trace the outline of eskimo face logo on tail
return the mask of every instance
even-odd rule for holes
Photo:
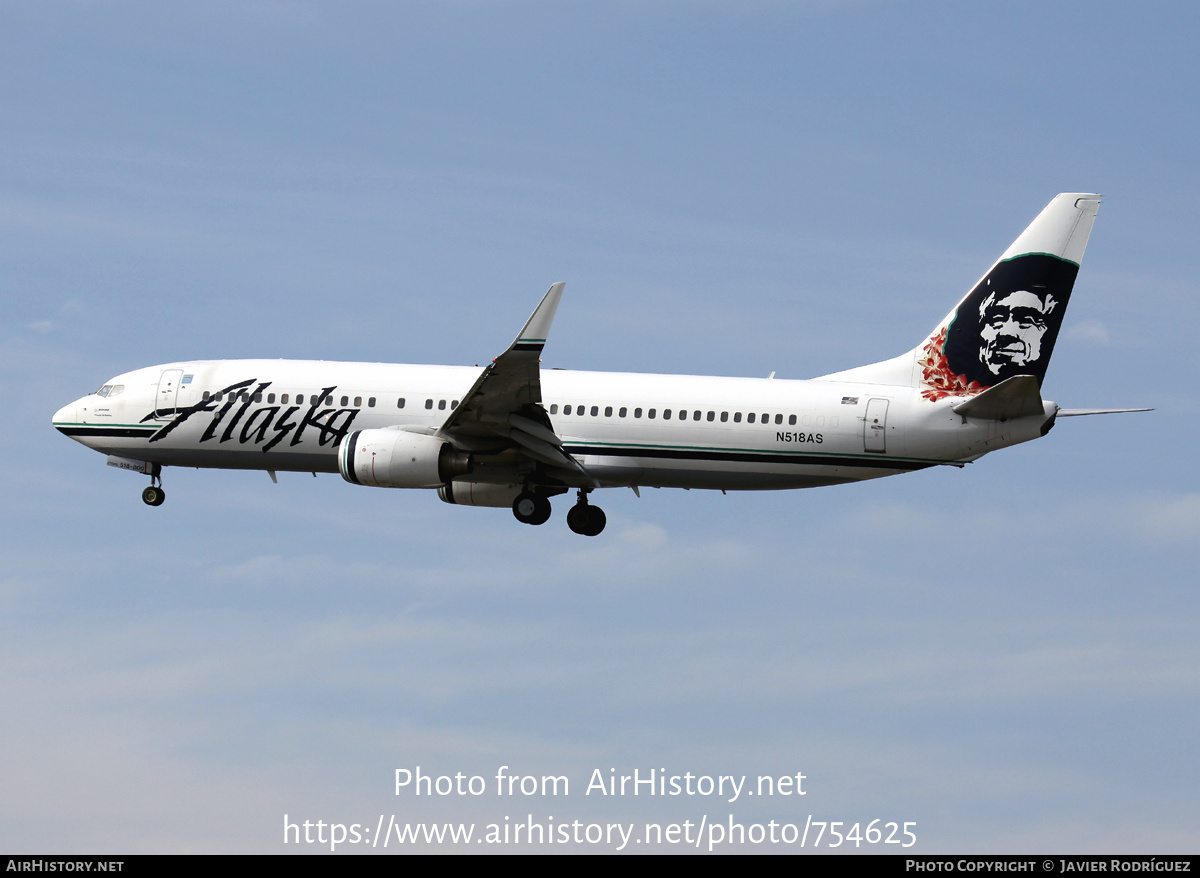
[[[979,360],[993,375],[998,376],[1003,372],[1034,367],[1041,359],[1042,342],[1048,328],[1048,320],[1058,304],[1053,295],[1044,291],[1039,293],[1026,290],[1018,290],[1005,294],[991,293],[980,306],[980,337]]]
[[[1017,375],[1032,375],[1042,384],[1079,268],[1075,263],[1047,254],[1028,254],[1000,262],[960,304],[953,318],[928,341],[921,361],[924,398],[934,400],[950,395],[971,395]]]

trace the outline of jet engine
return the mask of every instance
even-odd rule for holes
[[[436,436],[391,429],[372,429],[353,432],[343,440],[338,452],[339,469],[344,479],[355,484],[380,487],[405,488],[435,488],[448,483],[456,476],[468,474],[473,468],[473,461],[470,454],[458,451],[448,442]]]
[[[488,484],[459,481],[452,483],[448,482],[438,489],[438,496],[445,502],[453,504],[486,507],[511,507],[516,499],[524,490],[520,485],[508,485]]]

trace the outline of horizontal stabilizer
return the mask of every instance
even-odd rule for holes
[[[1081,416],[1103,414],[1121,413],[1142,412],[1153,411],[1153,408],[1126,408],[1124,409],[1060,409],[1057,414],[1057,417],[1064,417]]]
[[[961,416],[1000,421],[1043,414],[1044,408],[1036,377],[1029,375],[1019,375],[1007,379],[962,403],[953,406],[953,411]]]

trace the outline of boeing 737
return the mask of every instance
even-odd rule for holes
[[[273,360],[187,361],[143,368],[119,375],[53,415],[57,430],[108,457],[108,464],[150,476],[141,498],[152,507],[163,503],[162,470],[170,466],[266,470],[337,473],[356,486],[434,489],[445,503],[511,508],[518,521],[537,526],[551,517],[551,497],[577,492],[566,522],[574,532],[595,537],[605,528],[606,516],[588,497],[597,488],[788,489],[840,484],[943,465],[961,466],[996,450],[1046,435],[1059,417],[1145,409],[1065,410],[1041,397],[1041,387],[1099,205],[1099,195],[1067,192],[1054,198],[951,312],[914,349],[893,359],[808,380],[769,379],[542,370],[540,358],[565,285],[553,284],[512,344],[486,367]]]

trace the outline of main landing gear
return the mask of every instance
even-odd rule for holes
[[[528,492],[524,490],[513,503],[512,508],[514,516],[522,523],[533,525],[540,525],[547,521],[551,514],[551,503],[546,497]]]
[[[580,489],[577,502],[567,514],[567,525],[575,533],[588,536],[597,536],[602,532],[606,524],[606,516],[601,508],[589,504],[587,498],[588,489]]]
[[[162,487],[161,476],[161,465],[155,464],[151,473],[151,485],[143,490],[142,495],[142,499],[145,504],[155,507],[162,505],[165,500],[165,492]]]
[[[578,534],[589,536],[600,535],[606,524],[606,515],[599,507],[590,505],[586,499],[590,489],[581,489],[578,493],[578,501],[567,514],[567,524],[572,531]],[[533,525],[541,525],[549,519],[551,512],[551,503],[547,497],[527,490],[521,493],[512,504],[513,513],[517,520],[523,523]]]

